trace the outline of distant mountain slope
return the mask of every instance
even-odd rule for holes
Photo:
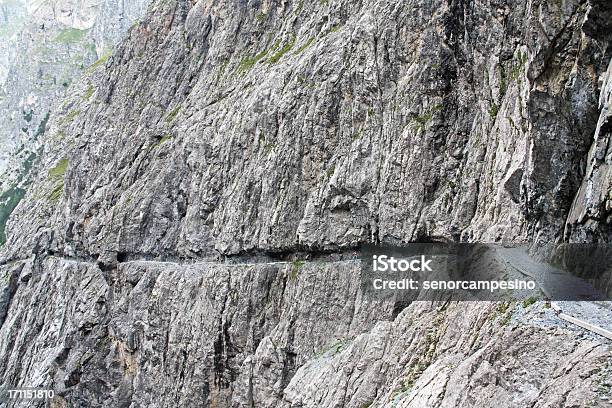
[[[7,218],[22,194],[29,179],[28,174],[31,165],[42,145],[41,137],[44,132],[49,113],[55,103],[62,98],[69,85],[83,73],[86,68],[100,58],[106,58],[115,44],[120,40],[131,24],[144,14],[148,0],[131,0],[127,1],[107,0],[99,2],[85,1],[3,0],[0,4],[0,194],[0,241],[4,242],[4,228]]]

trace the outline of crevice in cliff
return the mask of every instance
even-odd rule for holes
[[[218,332],[217,337],[213,343],[214,354],[213,358],[215,385],[220,389],[230,388],[236,379],[236,373],[234,370],[233,360],[237,353],[232,343],[229,331],[233,316],[225,311],[231,309],[228,304],[232,292],[231,285],[231,275],[228,271],[226,281],[227,289],[222,300],[222,308],[219,314],[218,325]]]

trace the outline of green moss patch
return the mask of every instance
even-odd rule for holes
[[[511,79],[516,80],[520,77],[528,60],[528,55],[525,53],[519,51],[516,56],[511,67],[510,74]]]
[[[48,175],[49,180],[53,183],[52,189],[48,196],[49,201],[53,202],[57,202],[60,198],[63,193],[64,185],[64,178],[69,162],[67,158],[63,158],[52,168],[49,170]]]
[[[324,37],[331,33],[334,33],[338,31],[342,28],[342,24],[336,24],[331,27],[326,31],[323,34]]]
[[[441,104],[437,104],[424,113],[415,117],[414,118],[415,126],[414,126],[417,131],[421,131],[425,129],[434,117],[434,113],[438,112],[438,111],[442,110],[443,106]]]
[[[165,134],[154,146],[155,147],[157,147],[165,143],[173,138],[173,136],[169,134]]]
[[[87,72],[90,73],[96,70],[97,68],[106,63],[112,54],[113,53],[109,52],[100,57],[100,58],[87,68]]]
[[[181,109],[181,105],[178,105],[168,113],[165,119],[166,122],[169,123],[173,122],[180,111]]]
[[[269,58],[268,63],[273,64],[277,63],[280,59],[294,47],[296,40],[296,38],[294,34],[291,39],[286,43],[275,53]]]
[[[298,276],[300,269],[306,264],[304,263],[306,262],[297,260],[292,262],[292,268],[290,276],[291,280],[296,280]]]
[[[70,28],[66,29],[60,30],[59,34],[54,38],[54,41],[65,44],[76,43],[82,41],[87,31],[88,30],[81,30],[74,28]]]
[[[315,37],[311,37],[301,46],[296,50],[295,55],[299,55],[312,45],[315,41],[316,39]]]
[[[94,93],[95,91],[95,89],[92,84],[89,84],[84,94],[83,95],[83,100],[87,101],[88,100],[89,100]]]
[[[491,119],[495,120],[499,111],[499,107],[497,104],[493,103],[492,102],[490,106],[488,112]]]
[[[252,57],[243,58],[239,64],[237,69],[238,73],[245,73],[249,71],[256,64],[262,60],[267,56],[268,52],[269,51],[265,50]]]
[[[522,304],[524,309],[534,304],[537,300],[536,298],[532,296],[533,297],[529,297],[523,300]]]
[[[68,163],[69,165],[68,159],[64,158],[63,157],[54,167],[49,170],[49,177],[52,178],[59,178],[57,177],[63,178],[67,169]]]
[[[67,114],[60,120],[60,124],[65,125],[63,124],[67,124],[73,121],[77,115],[78,116],[80,114],[80,110],[76,109],[71,111]]]
[[[274,142],[270,142],[270,143],[265,144],[263,148],[265,153],[268,154],[276,147],[276,144]]]

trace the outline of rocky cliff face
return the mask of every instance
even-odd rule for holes
[[[568,218],[565,237],[578,242],[586,240],[608,240],[611,234],[612,218],[611,214],[612,208],[612,139],[611,134],[612,106],[612,62],[603,78],[603,85],[600,95],[599,106],[601,111],[595,132],[595,137],[588,154],[586,161],[587,165],[584,179],[575,198]]]
[[[60,100],[73,80],[77,78],[98,59],[105,60],[113,47],[137,18],[143,15],[148,2],[143,0],[94,2],[90,1],[46,1],[8,0],[0,4],[0,212],[0,243],[5,241],[4,229],[8,216],[22,197],[31,179],[30,170],[40,152],[47,121],[53,105]]]
[[[418,240],[533,241],[535,250],[560,240],[610,242],[610,182],[609,81],[611,8],[607,1],[392,1],[250,2],[158,0],[111,56],[69,89],[67,99],[50,116],[36,179],[8,223],[8,241],[2,252],[5,277],[0,298],[2,384],[52,386],[60,396],[57,406],[390,406],[604,406],[610,395],[610,345],[558,323],[543,305],[527,307],[511,304],[378,304],[361,296],[358,283],[359,266],[346,258],[347,251],[364,242],[402,243]],[[310,261],[277,264],[278,259]]]

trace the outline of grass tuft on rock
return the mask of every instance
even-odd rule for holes
[[[297,260],[292,262],[292,267],[291,274],[290,276],[291,280],[296,280],[298,276],[300,269],[305,265],[304,261]]]
[[[90,73],[94,71],[100,66],[106,63],[112,54],[113,53],[109,52],[100,57],[100,58],[87,68],[87,73]]]
[[[294,34],[291,39],[286,43],[273,55],[269,58],[268,63],[271,64],[275,64],[287,53],[294,47],[296,40],[296,38]]]
[[[83,40],[87,30],[82,30],[74,28],[62,29],[54,39],[55,42],[66,44],[77,43]]]
[[[301,46],[296,50],[295,55],[299,55],[312,45],[315,41],[316,39],[315,37],[311,37]]]
[[[254,65],[255,65],[266,57],[269,51],[265,50],[252,57],[243,58],[239,64],[237,69],[238,73],[245,73],[252,69]]]
[[[523,300],[522,304],[524,309],[534,304],[535,303],[537,299],[535,297],[531,296]]]
[[[62,118],[59,121],[61,125],[64,125],[69,123],[73,121],[81,112],[80,110],[76,109],[71,111]]]
[[[165,119],[166,124],[167,123],[169,123],[173,122],[180,111],[181,109],[181,105],[178,105],[168,113]]]
[[[170,134],[166,134],[153,146],[156,147],[157,147],[165,143],[173,138],[174,137]]]
[[[64,185],[64,178],[69,162],[67,158],[63,158],[52,168],[49,170],[48,175],[49,180],[53,183],[52,189],[48,196],[49,201],[53,202],[57,202],[60,198],[63,193]]]
[[[95,91],[95,89],[92,84],[89,84],[84,94],[83,95],[83,99],[84,101],[88,101],[94,93]]]

